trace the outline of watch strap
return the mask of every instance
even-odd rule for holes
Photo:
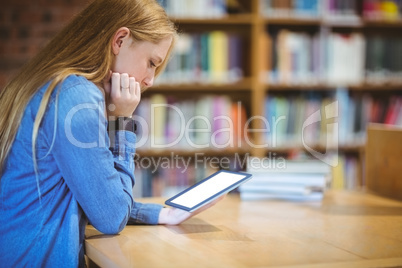
[[[129,131],[135,133],[135,132],[137,129],[137,127],[135,121],[130,117],[118,117],[114,120],[109,120],[108,123],[108,132],[115,131],[123,131],[121,130]]]

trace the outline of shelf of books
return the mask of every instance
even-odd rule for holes
[[[180,23],[180,27],[183,31],[178,39],[175,50],[165,71],[158,79],[157,84],[161,86],[187,84],[205,88],[207,84],[214,89],[224,88],[230,85],[235,89],[247,89],[250,85],[250,68],[245,67],[252,64],[249,59],[250,52],[246,49],[250,44],[250,35],[247,31],[249,26],[243,29],[224,28],[229,25],[223,22],[219,29],[214,23],[210,29],[205,26],[201,26],[197,23],[188,23]]]
[[[154,87],[145,92],[135,115],[139,126],[136,179],[141,196],[168,196],[220,169],[230,169],[255,172],[262,187],[250,185],[237,191],[246,199],[277,198],[296,200],[320,200],[327,188],[357,189],[364,186],[363,165],[367,126],[371,123],[382,123],[402,126],[402,38],[400,34],[402,27],[402,5],[401,1],[363,0],[235,0],[204,1],[200,0],[159,0],[179,29],[179,38],[171,59],[164,73],[157,79]],[[285,178],[283,182],[271,181],[261,182],[262,177]],[[308,176],[317,178],[315,183],[309,184]],[[289,170],[279,170],[287,165]]]

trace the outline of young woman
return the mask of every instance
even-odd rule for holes
[[[166,208],[156,204],[143,204],[134,201],[132,196],[135,144],[136,138],[130,117],[140,101],[141,90],[152,85],[154,77],[160,73],[164,67],[174,44],[176,31],[163,10],[154,0],[95,0],[82,12],[37,55],[21,71],[0,93],[0,266],[13,267],[84,267],[84,231],[88,221],[100,231],[106,234],[115,234],[121,231],[127,223],[154,224],[177,224],[195,215],[178,209]],[[108,135],[107,126],[113,126]]]

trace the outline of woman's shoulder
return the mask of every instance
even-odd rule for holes
[[[84,90],[85,90],[85,92],[101,93],[97,86],[86,78],[78,75],[73,74],[68,76],[67,76],[62,83],[62,90],[65,91],[70,91],[70,90],[74,91],[74,89],[79,91]]]
[[[94,83],[90,81],[86,78],[83,76],[75,74],[71,74],[64,79],[63,84],[67,86],[74,86],[81,85],[94,86],[96,87]]]
[[[62,82],[59,94],[64,98],[71,99],[80,102],[84,101],[87,102],[91,102],[95,101],[96,102],[103,101],[104,97],[100,89],[92,82],[82,76],[76,75],[70,75]]]

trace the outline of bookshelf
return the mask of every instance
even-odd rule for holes
[[[380,12],[368,4],[392,1],[368,1],[364,0],[346,1],[331,0],[319,1],[277,1],[273,0],[229,1],[214,1],[220,5],[227,5],[227,9],[220,7],[214,16],[198,14],[186,16],[186,12],[180,11],[178,16],[171,16],[181,34],[189,35],[191,44],[182,44],[188,51],[182,50],[180,62],[191,62],[192,48],[200,36],[214,32],[225,33],[229,36],[234,34],[242,41],[238,60],[241,64],[241,74],[234,80],[226,78],[217,81],[205,79],[208,75],[198,73],[198,77],[193,76],[195,71],[178,73],[186,79],[176,79],[175,74],[167,79],[162,77],[156,85],[143,94],[143,98],[147,99],[156,94],[161,94],[177,101],[203,98],[205,96],[224,96],[231,99],[233,103],[241,103],[247,115],[247,129],[246,133],[249,143],[243,141],[241,146],[232,146],[221,148],[207,148],[203,150],[176,148],[157,150],[139,147],[138,152],[143,157],[167,157],[173,154],[195,161],[194,155],[202,152],[204,157],[212,157],[233,159],[237,155],[246,156],[266,157],[271,153],[286,157],[304,156],[312,157],[305,145],[296,142],[291,138],[274,147],[266,135],[267,102],[271,98],[279,97],[287,101],[294,100],[308,101],[313,100],[320,106],[315,106],[316,110],[324,110],[323,103],[329,104],[337,99],[341,105],[338,109],[354,107],[354,114],[340,110],[339,120],[326,121],[316,128],[316,142],[307,144],[310,149],[324,154],[333,151],[337,153],[345,165],[339,168],[346,168],[346,163],[353,162],[352,171],[344,171],[356,179],[353,187],[360,187],[364,185],[362,170],[364,159],[365,132],[367,124],[375,119],[377,123],[385,120],[391,109],[391,104],[397,99],[395,106],[397,113],[394,120],[389,120],[389,124],[402,124],[401,105],[402,81],[399,77],[402,72],[402,50],[395,50],[396,56],[391,61],[391,67],[383,65],[367,65],[367,49],[368,40],[374,39],[386,46],[385,38],[397,37],[402,27],[402,21],[398,14],[402,14],[400,6],[389,6]],[[305,70],[296,75],[292,72],[291,65],[286,78],[275,81],[271,78],[281,72],[272,73],[275,65],[272,61],[279,57],[272,48],[277,40],[273,36],[284,30],[288,31],[281,36],[283,44],[290,42],[295,49],[292,56],[301,58],[306,51],[297,47],[298,45],[311,47],[315,45],[325,53],[317,56],[311,50],[311,59],[307,58],[289,64],[302,65],[309,61],[308,67],[316,64],[313,70]],[[328,144],[322,142],[328,134],[322,127],[330,122],[339,124],[340,130],[347,139],[344,143]],[[167,10],[178,10],[178,5],[193,5],[192,0],[187,3],[176,1],[173,8],[169,7],[171,0],[161,0]],[[373,113],[373,107],[382,110],[383,116],[371,117],[367,113]],[[296,114],[303,112],[305,116],[298,119],[306,121],[307,111],[296,110]],[[287,103],[289,109],[297,109],[296,102]],[[346,105],[338,99],[340,93],[347,100]],[[351,45],[342,41],[353,38],[356,42]],[[297,10],[292,4],[301,7],[306,2],[305,10]],[[327,56],[336,53],[331,62],[325,61]],[[221,49],[221,54],[232,49],[228,46]],[[330,41],[333,42],[330,53],[327,46]],[[370,73],[367,68],[381,68]],[[338,57],[344,57],[346,62],[339,61]],[[348,125],[350,129],[348,133],[343,129]],[[354,46],[354,50],[348,51],[350,46]],[[291,57],[282,51],[284,57]],[[390,64],[384,60],[380,64]],[[307,73],[309,79],[303,80]],[[294,136],[302,134],[295,131]],[[358,62],[351,61],[358,57]],[[361,110],[366,106],[366,113]]]

